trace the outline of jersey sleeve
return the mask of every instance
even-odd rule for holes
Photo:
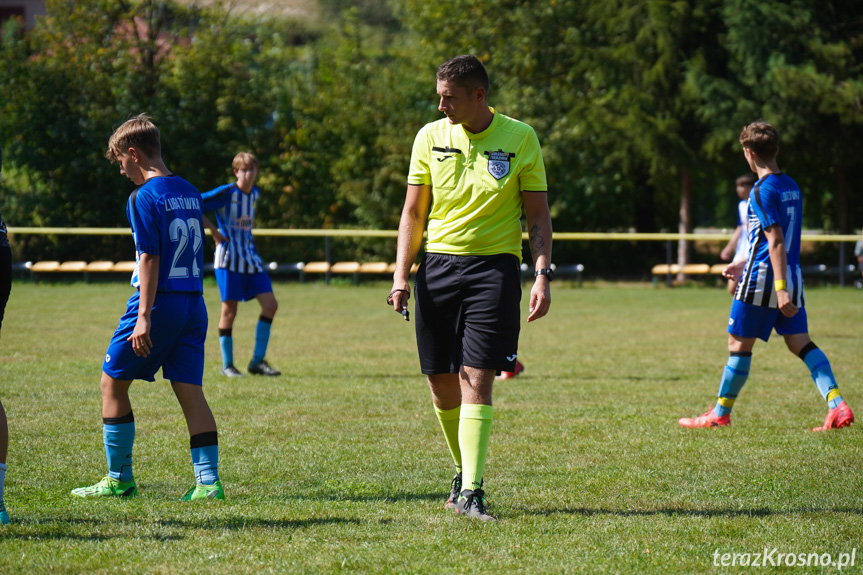
[[[534,192],[546,192],[548,188],[545,168],[540,144],[535,132],[531,127],[526,136],[522,152],[526,160],[522,171],[519,176],[519,186],[521,191]]]
[[[767,180],[754,188],[751,197],[750,206],[760,221],[764,230],[773,225],[781,223],[779,211],[780,205],[780,198],[776,187]]]
[[[229,192],[234,186],[234,184],[227,184],[201,194],[202,200],[202,211],[205,212],[217,210],[229,204],[231,196]]]
[[[408,179],[408,184],[413,185],[431,185],[431,173],[429,165],[430,156],[429,139],[425,127],[418,132],[413,145],[410,163]]]
[[[145,253],[153,255],[160,255],[162,214],[160,212],[154,195],[139,189],[130,196],[127,212],[135,236],[136,250],[140,253]]]

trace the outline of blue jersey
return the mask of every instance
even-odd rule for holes
[[[142,254],[160,255],[160,265],[157,292],[184,292],[203,293],[203,224],[199,191],[182,178],[173,175],[165,177],[156,177],[147,181],[130,195],[127,205],[127,217],[132,229],[136,250],[136,264]],[[132,277],[132,287],[140,288],[138,269],[137,265]]]
[[[223,268],[233,272],[246,273],[258,273],[264,270],[263,263],[256,250],[252,233],[257,201],[260,193],[255,185],[249,194],[244,193],[236,184],[228,184],[202,194],[204,211],[216,211],[219,231],[230,241],[217,246],[214,264],[215,269]]]
[[[764,230],[773,225],[778,225],[782,230],[784,236],[787,264],[786,276],[788,289],[793,305],[804,307],[803,279],[800,264],[800,249],[802,206],[802,197],[799,186],[786,174],[769,174],[755,183],[750,195],[749,208],[748,233],[750,245],[748,257],[744,272],[735,294],[735,299],[758,306],[776,308],[777,300],[774,288],[774,275],[770,261],[768,243]]]

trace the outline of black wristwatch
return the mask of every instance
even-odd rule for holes
[[[546,276],[550,282],[554,280],[554,271],[549,268],[544,268],[535,271],[535,277],[542,275]]]

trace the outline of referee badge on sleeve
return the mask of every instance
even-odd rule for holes
[[[505,152],[500,149],[497,151],[487,151],[483,153],[488,157],[488,171],[495,179],[499,180],[509,174],[510,168],[510,159],[515,157],[514,153]]]

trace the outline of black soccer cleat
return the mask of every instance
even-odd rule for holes
[[[258,362],[250,362],[247,369],[248,373],[256,375],[273,376],[277,376],[281,375],[281,372],[271,367],[265,360],[262,360]]]
[[[489,514],[484,503],[484,492],[481,488],[474,490],[463,490],[459,496],[455,508],[456,514],[467,517],[484,521],[496,521],[496,519]]]
[[[233,364],[229,364],[227,367],[223,368],[221,372],[223,376],[232,377],[242,377],[243,375]]]
[[[445,510],[455,509],[456,503],[460,494],[462,486],[462,473],[458,472],[453,479],[451,483],[451,492],[445,504]]]

